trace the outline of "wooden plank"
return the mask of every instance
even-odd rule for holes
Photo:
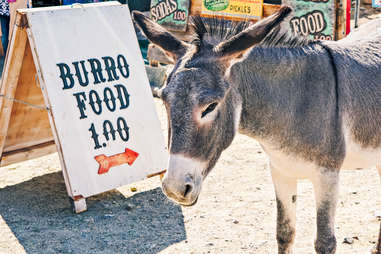
[[[18,149],[35,145],[49,141],[53,141],[48,115],[41,90],[37,81],[36,70],[33,60],[33,56],[29,45],[28,43],[24,54],[24,58],[17,86],[15,97],[17,101],[14,102],[13,105],[10,122],[8,127],[8,131],[3,151],[7,152]]]
[[[17,9],[20,9],[27,8],[27,5],[29,0],[17,0],[17,1],[9,3],[10,18],[9,29],[10,27],[9,36],[11,36],[16,19],[17,13],[16,14]],[[6,48],[5,50],[7,50]]]
[[[277,11],[279,10],[281,5],[269,4],[264,4],[263,9],[263,17],[266,17],[271,15]]]
[[[13,99],[15,95],[23,60],[27,38],[26,28],[26,19],[21,15],[17,15],[16,22],[15,30],[12,34],[9,53],[5,60],[5,66],[0,86],[0,93],[3,97],[0,97],[0,155],[1,155],[5,144],[9,123],[13,105]]]
[[[49,142],[33,146],[9,152],[5,152],[3,153],[1,163],[0,161],[0,166],[6,166],[15,163],[35,158],[56,152],[57,150],[54,141]]]
[[[193,15],[199,15],[201,14],[202,2],[204,0],[191,0],[190,10],[190,14]]]
[[[86,199],[84,198],[76,198],[78,199],[73,199],[74,212],[78,214],[79,213],[85,212],[87,209]]]
[[[49,110],[48,114],[52,133],[54,137],[57,152],[59,156],[61,167],[63,174],[67,192],[70,197],[74,197],[73,189],[69,180],[69,176],[67,172],[67,168],[63,154],[62,147],[58,136],[56,127],[53,115],[51,110]],[[30,27],[27,28],[28,39],[32,54],[34,63],[40,86],[42,88],[46,87],[45,81],[43,78],[41,70],[41,65],[37,53],[36,44]],[[45,105],[51,105],[46,90],[42,92],[45,101]],[[26,10],[21,10],[18,12],[22,13]],[[74,202],[72,206],[75,206]]]
[[[336,30],[335,39],[338,40],[339,40],[345,37],[346,35],[346,15],[347,1],[345,0],[336,0]]]

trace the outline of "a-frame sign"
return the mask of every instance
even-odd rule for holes
[[[72,6],[18,10],[3,74],[0,91],[0,166],[6,165],[58,151],[69,197],[73,197],[76,213],[86,210],[85,198],[160,173],[166,168],[168,159],[164,141],[137,40],[127,5],[121,5],[117,2],[102,3]]]

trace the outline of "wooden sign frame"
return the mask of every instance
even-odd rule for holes
[[[10,40],[10,46],[5,63],[0,90],[0,156],[1,154],[0,166],[4,166],[29,159],[52,153],[57,151],[54,140],[53,134],[50,127],[48,108],[45,104],[42,92],[40,86],[31,48],[33,43],[28,43],[27,24],[26,16],[18,11],[15,23],[15,29]]]
[[[40,88],[41,74],[38,61],[34,61],[34,42],[28,34],[28,23],[26,15],[22,10],[18,10],[7,56],[5,62],[0,91],[0,156],[1,154],[0,166],[4,166],[22,161],[39,157],[58,151],[61,163],[61,165],[64,165],[59,139],[55,134],[56,133],[53,116],[49,110],[49,101],[47,97],[44,98],[43,87]],[[72,197],[75,212],[79,213],[87,210],[85,198],[72,196],[72,194],[65,169],[62,170],[64,176],[68,194]]]
[[[72,198],[75,212],[78,213],[87,210],[85,197],[81,195],[75,195],[69,180],[69,175],[63,154],[63,150],[51,108],[46,86],[41,70],[40,61],[38,57],[36,46],[31,29],[29,28],[27,14],[29,10],[18,10],[7,56],[0,86],[0,166],[4,166],[56,152],[58,152],[68,195]],[[92,6],[100,6],[121,5],[117,2],[107,2],[103,3],[92,4]],[[57,8],[72,8],[71,7],[52,7],[44,8],[44,11],[57,10]],[[158,173],[147,175],[146,178],[158,175],[164,172],[158,172]]]

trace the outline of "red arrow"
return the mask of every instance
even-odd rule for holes
[[[138,156],[139,154],[136,152],[127,148],[126,147],[125,152],[117,154],[110,156],[109,157],[104,155],[104,154],[96,156],[94,158],[99,164],[98,174],[103,174],[108,172],[111,167],[118,166],[126,163],[130,165],[132,165]]]

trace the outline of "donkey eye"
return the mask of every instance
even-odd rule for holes
[[[202,112],[201,118],[202,118],[207,115],[207,114],[211,112],[216,108],[217,104],[216,102],[211,104]]]

